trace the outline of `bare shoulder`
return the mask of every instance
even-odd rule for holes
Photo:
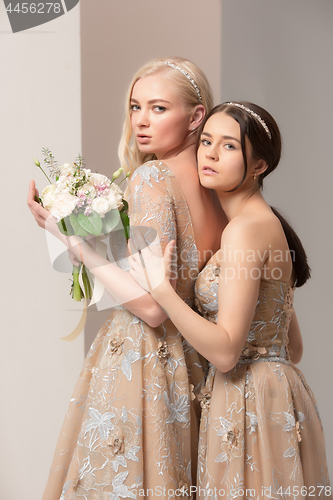
[[[246,213],[235,217],[228,223],[222,235],[221,244],[230,244],[235,247],[249,246],[254,249],[258,248],[262,249],[266,247],[271,243],[273,234],[280,232],[281,226],[279,221],[273,213],[269,210],[266,210],[261,213],[255,212]]]

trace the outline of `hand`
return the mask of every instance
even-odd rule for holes
[[[131,255],[128,259],[131,268],[129,272],[141,287],[155,296],[160,285],[165,284],[169,285],[172,273],[172,260],[175,243],[174,239],[168,243],[165,250],[164,257],[162,257],[161,249],[156,240],[152,244],[148,246],[140,232],[136,232],[134,237],[129,242],[129,250]]]
[[[28,194],[27,203],[31,212],[37,223],[42,228],[47,230],[53,234],[59,239],[63,240],[62,235],[58,228],[56,223],[56,219],[52,216],[48,210],[47,210],[41,205],[35,201],[35,196],[39,197],[39,193],[35,186],[35,181],[31,180],[29,185],[29,189]]]

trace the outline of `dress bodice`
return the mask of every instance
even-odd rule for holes
[[[254,315],[240,359],[240,363],[255,361],[260,358],[267,361],[278,358],[281,361],[289,359],[288,350],[288,333],[290,321],[293,310],[293,301],[294,287],[290,287],[286,282],[274,280],[261,280],[258,298]],[[216,323],[218,311],[218,285],[220,272],[220,268],[213,256],[209,262],[199,274],[195,286],[195,303],[198,310],[205,318],[212,322]]]

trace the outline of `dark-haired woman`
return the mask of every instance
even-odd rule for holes
[[[302,358],[302,339],[293,307],[294,288],[303,285],[311,275],[305,252],[297,235],[281,216],[266,203],[260,191],[264,177],[277,167],[281,153],[281,137],[276,123],[269,113],[252,103],[225,103],[211,110],[202,128],[198,153],[199,176],[202,185],[215,190],[229,221],[222,235],[221,247],[198,276],[195,289],[197,305],[202,317],[188,307],[174,292],[168,280],[172,243],[167,246],[163,263],[138,236],[136,244],[141,250],[131,257],[132,275],[141,285],[150,288],[152,295],[166,311],[186,340],[210,362],[206,385],[198,396],[202,409],[198,469],[197,496],[201,498],[273,498],[277,499],[318,498],[332,498],[326,462],[324,437],[314,397],[302,374],[295,366]],[[143,257],[146,269],[139,267]]]

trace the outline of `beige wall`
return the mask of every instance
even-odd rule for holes
[[[12,34],[2,1],[0,7],[0,63],[1,67],[0,118],[2,188],[1,193],[1,325],[0,377],[1,408],[0,412],[1,444],[0,467],[1,471],[0,500],[39,500],[42,495],[60,429],[84,357],[83,336],[71,344],[59,339],[70,332],[77,323],[80,313],[72,311],[73,306],[68,294],[70,284],[67,276],[53,271],[48,255],[44,233],[34,222],[26,204],[28,182],[33,177],[41,188],[48,183],[34,165],[32,155],[41,158],[41,147],[49,146],[60,162],[71,161],[81,149],[80,72],[80,42],[79,7],[52,22],[24,32]]]
[[[306,285],[296,291],[295,304],[304,339],[304,354],[300,366],[316,397],[324,427],[330,476],[333,480],[333,432],[331,422],[332,409],[332,363],[333,341],[332,331],[333,273],[332,257],[333,243],[332,223],[333,205],[332,189],[333,183],[332,155],[333,115],[332,85],[333,79],[332,53],[333,41],[333,2],[326,0],[245,0],[223,0],[222,37],[222,100],[250,100],[267,108],[277,120],[283,136],[283,158],[275,173],[266,179],[264,193],[269,203],[281,210],[295,228],[301,239],[307,252],[312,272],[312,278]]]
[[[201,0],[169,0],[164,2],[153,0],[132,0],[124,2],[105,0],[98,0],[98,10],[92,0],[81,0],[82,94],[82,130],[83,154],[89,165],[108,175],[118,167],[117,149],[121,133],[125,94],[130,81],[135,72],[147,61],[160,56],[177,55],[193,60],[206,74],[212,86],[216,103],[220,101],[221,77],[221,0],[211,0],[205,2]],[[99,327],[109,313],[93,309],[89,313],[86,331],[86,348],[87,350]]]

